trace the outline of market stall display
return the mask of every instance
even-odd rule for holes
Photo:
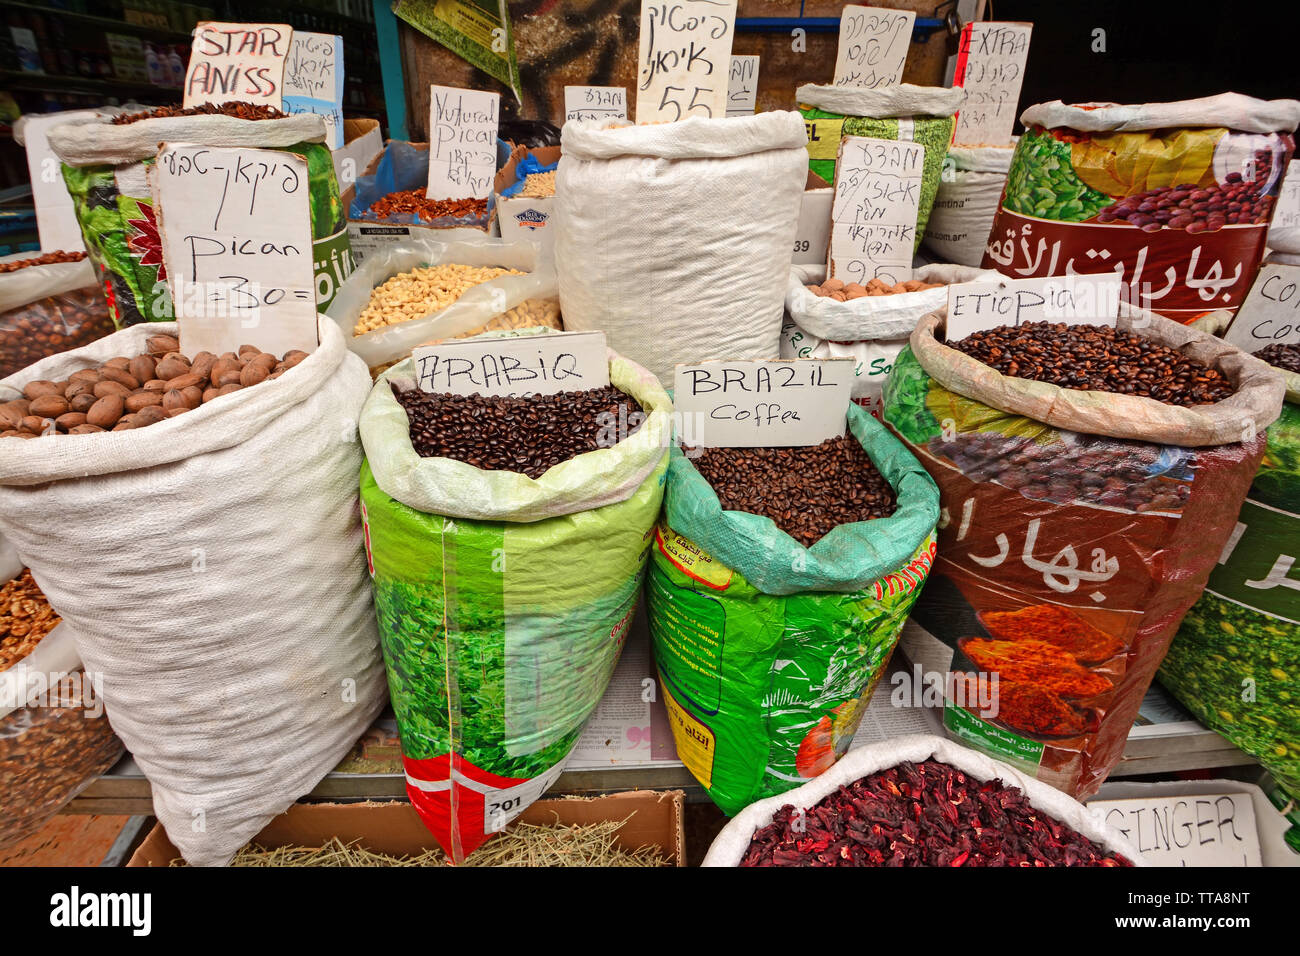
[[[1235,517],[1265,448],[1263,430],[1279,415],[1283,382],[1268,366],[1216,338],[1122,304],[1116,329],[1084,326],[982,332],[1003,342],[997,362],[1009,375],[942,341],[945,311],[925,316],[895,364],[884,388],[885,417],[939,484],[941,504],[948,516],[931,580],[913,612],[915,628],[905,644],[909,659],[951,676],[943,717],[948,733],[1079,798],[1093,794],[1118,759],[1141,700],[1184,613],[1196,600],[1235,525]],[[1232,394],[1200,393],[1190,407],[1165,402],[1203,389],[1211,371],[1227,378]],[[1092,358],[1067,359],[1065,351],[1080,339]],[[1143,339],[1142,348],[1103,346],[1129,336]],[[1157,381],[1167,368],[1185,369],[1163,384]]]
[[[1014,150],[1014,145],[968,147],[951,145],[944,162],[930,216],[923,233],[922,246],[941,261],[973,267],[981,265],[1006,182]]]
[[[724,811],[734,813],[754,800],[789,789],[829,768],[846,750],[877,680],[887,665],[905,619],[933,561],[938,502],[934,484],[896,438],[857,405],[847,407],[849,435],[826,448],[705,449],[701,468],[697,449],[671,448],[664,515],[655,531],[647,589],[647,607],[656,663],[680,758]],[[852,457],[842,450],[850,441],[858,446]]]
[[[348,219],[354,223],[399,224],[415,225],[431,229],[472,228],[486,230],[490,214],[490,200],[486,198],[445,198],[427,195],[429,175],[429,144],[390,140],[349,192]]]
[[[47,356],[86,344],[114,331],[114,326],[92,265],[84,252],[40,254],[21,253],[0,258],[0,377],[8,376]]]

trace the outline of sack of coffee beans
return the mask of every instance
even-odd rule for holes
[[[1134,304],[1188,325],[1219,309],[1234,313],[1253,283],[1284,173],[1295,146],[1292,134],[1300,121],[1300,100],[1265,101],[1229,93],[1196,100],[1138,105],[1048,103],[1031,106],[1020,116],[1025,128],[1015,150],[999,210],[990,233],[983,265],[1015,278],[1120,272]]]
[[[858,136],[920,143],[924,149],[923,169],[914,246],[914,251],[919,249],[939,187],[945,160],[955,129],[955,114],[967,96],[962,88],[922,87],[909,83],[878,88],[802,85],[796,91],[796,100],[807,125],[809,168],[828,183],[833,183],[839,146],[844,136]]]
[[[990,278],[997,275],[991,271],[949,264],[926,264],[913,269],[913,281],[933,287],[894,294],[865,294],[841,301],[812,292],[807,286],[822,281],[824,266],[793,266],[785,300],[786,318],[781,331],[781,358],[827,358],[852,357],[855,361],[854,401],[866,408],[876,419],[881,417],[881,385],[920,318],[946,303],[946,284]]]
[[[606,331],[610,346],[669,382],[678,363],[723,359],[769,359],[778,356],[783,297],[807,178],[804,126],[796,112],[776,111],[749,116],[718,119],[692,118],[666,124],[634,126],[587,123],[566,123],[557,177],[554,253],[564,325],[569,331]]]
[[[83,345],[109,334],[115,330],[93,266],[84,252],[20,253],[0,258],[0,377],[8,376],[45,357]]]
[[[327,313],[338,325],[350,347],[373,371],[407,357],[414,347],[475,330],[530,300],[552,300],[558,297],[555,272],[549,261],[542,258],[536,245],[529,242],[504,242],[497,238],[486,238],[445,242],[414,240],[367,255],[340,289]],[[539,312],[535,325],[547,324]]]
[[[846,436],[808,448],[671,449],[664,517],[656,529],[647,589],[648,618],[660,680],[680,759],[726,813],[733,813],[757,799],[786,791],[830,767],[846,750],[934,559],[938,498],[935,485],[897,439],[858,405],[849,405]]]
[[[273,817],[312,789],[342,758],[385,704],[384,679],[365,568],[355,480],[363,459],[355,425],[371,381],[363,363],[349,352],[335,324],[321,316],[318,348],[283,374],[219,396],[168,419],[119,431],[0,438],[0,528],[72,631],[87,672],[102,676],[102,694],[110,721],[152,786],[155,813],[190,864],[222,865]],[[40,401],[19,397],[27,385],[62,381],[116,358],[145,354],[151,336],[176,334],[175,324],[148,324],[123,330],[82,348],[46,359],[0,382],[0,402]],[[102,378],[93,387],[114,395]]]
[[[981,264],[1006,181],[1014,149],[1014,141],[1012,146],[950,147],[944,163],[931,213],[923,235],[923,247],[943,261],[975,267]]]
[[[1300,346],[1274,346],[1255,354],[1279,367],[1288,383],[1287,401],[1280,416],[1267,430],[1266,452],[1237,518],[1236,531],[1211,572],[1203,595],[1185,616],[1159,672],[1159,679],[1201,722],[1259,761],[1294,801],[1300,801],[1300,696],[1295,669],[1300,662],[1300,589],[1293,566],[1300,535]]]
[[[162,106],[147,112],[59,124],[49,130],[49,144],[63,164],[63,173],[90,257],[100,272],[113,321],[119,328],[145,321],[170,321],[175,316],[162,269],[161,245],[151,189],[146,177],[162,142],[271,149],[295,153],[307,161],[318,311],[325,311],[353,267],[345,218],[322,117],[312,114],[285,115],[269,107],[234,103],[185,110]]]
[[[551,787],[614,671],[638,601],[652,528],[661,505],[672,404],[657,380],[644,369],[611,353],[608,388],[520,398],[458,397],[415,390],[413,361],[408,358],[380,376],[361,415],[361,435],[368,456],[360,478],[376,610],[411,801],[443,849],[458,863]]]
[[[1184,612],[1196,601],[1235,527],[1236,516],[1264,450],[1264,429],[1276,419],[1282,403],[1283,382],[1268,366],[1216,338],[1122,304],[1117,328],[1039,323],[975,333],[958,343],[943,343],[944,311],[924,317],[884,385],[885,417],[938,483],[943,511],[938,559],[903,641],[909,660],[948,677],[943,720],[950,735],[1081,799],[1094,793],[1119,759],[1138,708]]]

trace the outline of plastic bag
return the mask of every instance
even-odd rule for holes
[[[940,342],[943,312],[925,317],[900,355],[884,387],[885,417],[938,483],[945,516],[938,558],[903,641],[910,661],[947,678],[943,720],[950,737],[1014,765],[1079,799],[1093,794],[1119,759],[1143,697],[1184,613],[1197,599],[1228,538],[1264,448],[1264,431],[1281,408],[1282,381],[1267,365],[1216,339],[1155,315],[1121,306],[1119,327],[1181,350],[1224,372],[1239,390],[1218,404],[1183,409],[1140,397],[1070,389],[1006,376]]]
[[[944,261],[974,267],[980,266],[1006,182],[1014,147],[1014,137],[1012,147],[950,147],[943,168],[933,206],[923,237],[923,247]]]
[[[933,562],[939,498],[934,484],[902,444],[860,407],[848,407],[849,429],[896,492],[898,507],[892,517],[840,525],[808,549],[777,528],[770,518],[722,509],[716,494],[679,447],[672,448],[664,518],[656,530],[647,587],[648,617],[654,652],[679,757],[724,812],[733,813],[756,799],[784,791],[825,770],[846,751],[876,683],[886,667],[908,613]]]
[[[8,376],[47,356],[78,347],[115,331],[92,264],[87,258],[79,261],[29,266],[0,274],[0,377]],[[0,258],[1,263],[37,257],[41,253],[20,253]]]
[[[350,347],[372,370],[406,358],[415,346],[481,329],[493,319],[531,300],[557,299],[555,271],[534,244],[527,242],[510,242],[484,237],[480,240],[448,242],[412,241],[367,256],[340,291],[327,313],[339,327]],[[450,306],[424,317],[354,336],[357,319],[369,303],[373,289],[399,274],[418,267],[452,263],[472,266],[508,268],[528,273],[521,276],[505,275],[470,288]]]
[[[516,472],[481,470],[457,460],[419,457],[410,443],[408,418],[388,383],[413,387],[413,361],[407,360],[380,376],[362,413],[361,432],[367,455],[361,490],[376,608],[411,802],[447,854],[458,862],[545,792],[556,779],[615,668],[639,597],[651,531],[662,500],[672,403],[653,375],[610,352],[610,382],[638,400],[649,416],[639,430],[619,443],[555,465],[536,481]]]
[[[556,170],[558,166],[558,160],[554,163],[547,165],[542,164],[530,151],[516,166],[517,181],[499,193],[503,197],[512,197],[522,189],[526,183],[528,176]]]

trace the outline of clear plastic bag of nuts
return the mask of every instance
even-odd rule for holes
[[[95,277],[92,265],[85,259],[37,264],[14,268],[19,263],[35,258],[40,254],[23,253],[0,259],[0,378],[6,377],[48,356],[84,345],[115,331],[104,296]]]

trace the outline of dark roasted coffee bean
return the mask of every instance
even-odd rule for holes
[[[1300,374],[1300,344],[1289,345],[1276,343],[1254,353],[1255,357],[1275,367]]]

